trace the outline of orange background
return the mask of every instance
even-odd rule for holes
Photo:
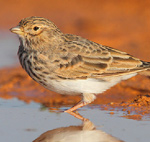
[[[148,0],[141,1],[141,0],[95,0],[48,0],[15,0],[0,0],[0,29],[5,29],[7,30],[12,27],[18,24],[21,19],[30,16],[41,16],[49,19],[55,23],[63,32],[68,33],[77,34],[84,37],[100,43],[114,47],[122,50],[128,52],[133,55],[144,60],[150,60],[150,39],[149,41],[150,33],[150,1]]]

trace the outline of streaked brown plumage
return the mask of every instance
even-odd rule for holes
[[[122,80],[124,80],[136,75],[137,73],[150,68],[150,63],[142,61],[124,52],[114,49],[110,47],[99,44],[86,39],[79,36],[68,34],[63,34],[56,26],[56,25],[49,20],[41,17],[29,17],[22,20],[17,27],[11,29],[11,31],[19,35],[20,43],[18,54],[20,62],[22,66],[31,77],[31,78],[39,83],[46,88],[53,91],[63,94],[83,95],[83,100],[79,104],[72,108],[66,111],[72,111],[91,102],[95,99],[95,95],[103,92],[116,84]]]

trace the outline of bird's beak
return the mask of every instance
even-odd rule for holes
[[[19,35],[22,35],[23,33],[20,27],[21,26],[18,26],[11,28],[10,31]]]

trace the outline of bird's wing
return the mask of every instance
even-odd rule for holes
[[[78,78],[102,78],[106,76],[117,76],[134,72],[137,72],[144,69],[142,61],[124,52],[114,49],[110,47],[104,46],[80,37],[78,36],[70,35],[66,35],[64,40],[65,40],[64,44],[59,47],[57,52],[59,52],[58,66],[54,73],[56,73],[58,77],[63,78],[73,79]]]

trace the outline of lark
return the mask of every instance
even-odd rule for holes
[[[102,45],[81,37],[76,35],[69,34],[65,34],[59,30],[59,29],[54,23],[47,19],[40,17],[33,16],[35,17],[29,17],[21,20],[17,27],[9,29],[14,33],[18,35],[20,42],[18,53],[19,59],[22,66],[31,78],[46,88],[50,90],[61,94],[72,95],[82,95],[82,100],[78,104],[64,112],[71,112],[94,101],[96,99],[96,95],[105,91],[118,83],[123,80],[126,80],[134,76],[143,71],[150,69],[150,62],[146,62],[132,56],[126,53],[110,47]]]

